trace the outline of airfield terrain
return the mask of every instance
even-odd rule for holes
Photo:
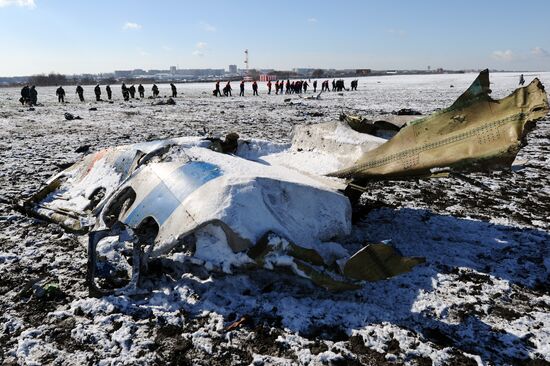
[[[79,102],[73,87],[65,86],[68,104],[58,104],[54,87],[38,87],[38,106],[32,110],[19,104],[19,88],[0,88],[0,363],[37,365],[134,364],[374,365],[396,364],[425,365],[550,365],[550,119],[544,119],[531,131],[512,171],[470,175],[468,181],[448,178],[420,181],[373,183],[356,208],[352,238],[359,243],[389,241],[405,255],[426,257],[426,263],[401,276],[363,286],[360,290],[334,294],[318,288],[298,276],[261,271],[226,274],[206,271],[203,267],[160,261],[152,267],[147,279],[155,290],[147,296],[90,298],[85,287],[86,259],[86,237],[64,232],[58,225],[31,218],[14,209],[13,203],[34,194],[48,178],[91,152],[111,146],[203,133],[222,136],[236,131],[242,139],[256,138],[289,143],[293,126],[337,120],[341,111],[367,116],[411,108],[426,114],[448,106],[474,81],[476,74],[391,76],[360,78],[358,92],[322,93],[320,100],[306,100],[294,95],[268,95],[263,82],[256,98],[247,84],[246,97],[212,97],[213,84],[179,84],[176,105],[152,105],[153,99],[123,101],[119,86],[113,86],[114,103],[94,102],[93,86],[85,86],[86,103]],[[498,100],[517,88],[518,74],[491,74],[492,97]],[[549,88],[550,73],[525,74],[527,84],[536,76]],[[169,94],[169,85],[159,85],[161,97]],[[65,111],[83,119],[66,121]],[[233,82],[234,95],[238,95],[238,83]]]

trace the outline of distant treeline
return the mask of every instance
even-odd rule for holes
[[[70,78],[65,75],[61,74],[53,73],[47,74],[49,75],[44,74],[34,75],[28,78],[27,84],[31,85],[40,86],[52,86],[75,85],[79,84],[84,85],[95,85],[98,81],[97,79],[92,77]],[[108,79],[102,79],[100,83],[107,84],[114,84],[117,82],[113,77]]]
[[[54,86],[58,85],[67,84],[67,78],[65,75],[52,73],[48,75],[43,74],[39,75],[34,75],[28,78],[28,82],[30,85],[43,86]]]

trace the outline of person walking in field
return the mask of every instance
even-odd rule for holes
[[[521,86],[523,86],[525,82],[524,75],[522,74],[520,75],[519,84]]]
[[[122,83],[121,88],[122,93],[124,101],[128,101],[129,99],[129,92],[128,88],[125,83]]]
[[[232,92],[231,94],[232,89],[230,83],[230,81],[229,80],[223,90],[223,92],[225,96],[232,96]]]
[[[215,85],[215,88],[213,93],[215,97],[221,96],[220,85],[220,81],[218,80]]]
[[[101,101],[101,90],[99,84],[97,84],[94,89],[94,92],[96,97],[96,101]]]
[[[81,85],[78,85],[76,88],[76,93],[78,96],[80,101],[83,102],[84,102],[84,94],[83,96],[84,91]]]
[[[63,103],[65,102],[64,98],[66,93],[62,86],[61,86],[56,90],[56,94],[58,98],[58,102]]]
[[[135,98],[136,89],[134,85],[131,85],[130,89],[129,87],[128,90],[130,94],[130,96],[132,99],[136,99]]]
[[[256,81],[254,81],[252,85],[253,93],[253,95],[258,96],[258,85]]]
[[[109,100],[111,100],[112,96],[112,91],[110,86],[108,84],[106,87],[106,91],[108,99]]]
[[[267,84],[268,90],[268,94],[271,94],[271,90],[272,86],[271,80],[268,80]]]
[[[176,98],[177,96],[177,90],[176,86],[172,83],[170,83],[170,85],[172,93],[172,98]]]
[[[239,96],[244,96],[245,84],[244,80],[242,80],[240,84],[240,92]]]
[[[316,93],[317,85],[317,80],[314,80],[312,85],[314,89],[314,93]]]
[[[154,96],[152,97],[157,98],[159,94],[159,90],[157,85],[155,84],[153,84],[152,89],[151,88],[153,95]]]
[[[144,88],[142,84],[139,84],[138,88],[138,92],[141,99],[145,98],[144,97],[145,88]]]

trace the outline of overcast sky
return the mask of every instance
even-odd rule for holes
[[[173,64],[181,68],[227,68],[230,63],[244,69],[244,49],[249,48],[250,67],[284,69],[300,67],[396,69],[415,68],[480,69],[485,67],[512,70],[550,70],[550,0],[509,1],[505,0],[417,1],[401,0],[355,1],[339,0],[217,1],[187,1],[95,0],[91,1],[59,0],[0,0],[0,76],[27,75],[54,71],[67,74],[109,72],[118,69],[166,69]]]

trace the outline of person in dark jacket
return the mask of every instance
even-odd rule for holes
[[[244,96],[245,84],[244,79],[242,82],[241,80],[240,87],[240,92],[239,96]]]
[[[220,85],[220,81],[217,81],[215,85],[215,88],[213,93],[215,97],[221,96]]]
[[[312,86],[313,84],[314,92],[315,93],[316,93],[317,85],[317,80],[314,80]]]
[[[521,86],[523,86],[525,82],[524,75],[522,74],[520,75],[519,84]]]
[[[136,89],[134,85],[132,85],[129,89],[128,87],[129,94],[130,92],[130,96],[133,100],[135,97]]]
[[[108,99],[109,100],[111,100],[112,96],[112,91],[109,85],[106,86],[106,91]]]
[[[138,92],[141,99],[145,98],[144,97],[145,88],[144,88],[142,84],[139,84],[138,88]]]
[[[38,94],[36,89],[34,85],[29,89],[30,102],[31,106],[36,106],[37,104],[37,94]]]
[[[129,90],[127,86],[126,86],[124,82],[121,87],[123,97],[124,101],[128,101],[129,99]]]
[[[159,93],[159,90],[157,85],[155,84],[153,84],[152,89],[151,88],[153,95],[154,98],[158,97]]]
[[[26,85],[22,88],[21,92],[21,96],[20,101],[22,105],[24,105],[30,101],[30,89],[28,85]]]
[[[60,103],[64,103],[65,91],[61,85],[56,91],[56,94]]]
[[[252,85],[253,93],[253,95],[258,96],[258,85],[256,81],[254,81]]]
[[[76,93],[78,96],[80,101],[83,102],[84,102],[84,97],[83,93],[84,91],[82,87],[83,86],[78,85],[76,88]]]
[[[172,93],[172,98],[176,98],[177,96],[177,90],[176,86],[172,83],[170,83],[170,85]]]
[[[96,101],[101,101],[101,90],[99,84],[97,84],[94,89],[94,92],[96,97]]]
[[[268,90],[268,94],[271,94],[271,90],[272,86],[271,80],[268,80],[267,84]]]
[[[226,96],[232,96],[232,89],[230,83],[230,81],[229,80],[223,90],[223,94]]]

